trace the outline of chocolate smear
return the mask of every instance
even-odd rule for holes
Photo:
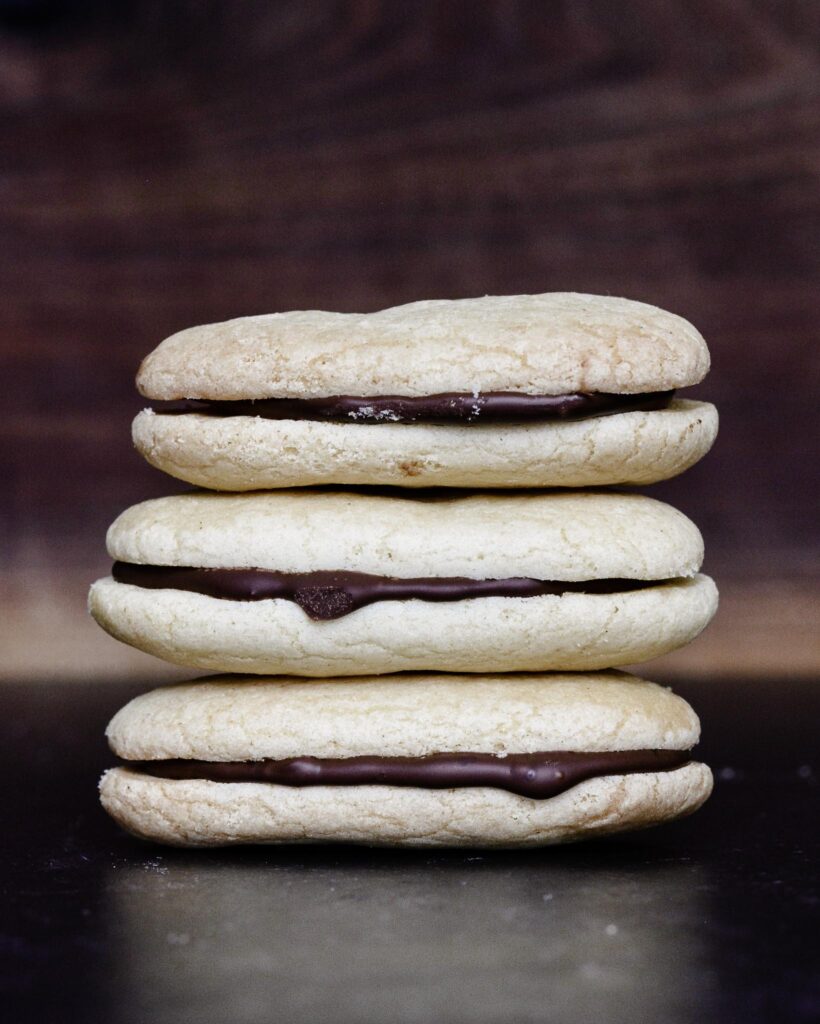
[[[209,568],[145,565],[116,561],[112,568],[112,576],[118,582],[150,589],[173,589],[193,592],[220,599],[252,601],[276,598],[294,601],[314,620],[336,619],[377,601],[414,599],[443,602],[495,596],[506,597],[560,596],[567,593],[606,594],[624,592],[662,584],[664,580],[605,579],[581,581],[545,581],[531,578],[475,579],[460,577],[395,578],[350,571],[320,571],[301,573],[284,573],[271,570],[234,568]]]
[[[537,421],[586,419],[630,411],[652,411],[666,408],[675,394],[674,390],[636,394],[622,394],[577,392],[558,395],[534,395],[518,392],[494,391],[469,393],[450,392],[421,396],[332,396],[317,398],[266,398],[242,400],[212,400],[190,399],[173,402],[155,402],[151,405],[157,413],[174,414],[194,412],[219,417],[250,416],[276,420],[321,420],[366,424],[391,423],[519,423]]]
[[[265,760],[242,762],[214,762],[178,759],[150,761],[125,761],[124,766],[136,772],[167,779],[203,779],[216,782],[265,783],[297,787],[314,786],[381,785],[444,789],[476,787],[493,787],[535,799],[553,797],[588,779],[602,776],[675,770],[691,760],[689,751],[648,749],[644,750],[592,752],[542,752],[501,756],[489,753],[436,753],[419,757],[385,756],[357,756],[342,758],[297,757],[280,760]]]

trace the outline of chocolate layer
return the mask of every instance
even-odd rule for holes
[[[659,410],[668,406],[675,392],[671,390],[638,394],[589,393],[581,392],[558,395],[533,395],[517,392],[444,393],[422,396],[354,396],[346,395],[303,399],[279,398],[227,401],[191,399],[179,402],[154,402],[153,406],[157,412],[176,414],[194,412],[215,416],[251,416],[277,420],[331,420],[356,423],[413,422],[443,423],[462,422],[520,422],[550,420],[576,420],[638,410]]]
[[[112,569],[113,578],[119,582],[151,589],[174,589],[194,592],[221,599],[249,601],[277,598],[295,601],[312,619],[325,620],[339,618],[375,601],[418,599],[428,601],[454,601],[488,596],[525,597],[571,593],[605,594],[628,591],[661,584],[665,581],[610,579],[571,582],[516,578],[479,580],[459,577],[394,578],[349,571],[322,571],[302,573],[286,573],[256,569],[174,567],[136,564],[116,561]]]
[[[543,752],[500,756],[487,753],[438,753],[419,757],[361,756],[342,758],[297,757],[288,759],[225,763],[182,759],[124,763],[126,767],[141,773],[168,779],[203,779],[217,782],[264,783],[298,787],[311,786],[384,785],[442,789],[491,786],[537,800],[552,797],[588,779],[602,776],[673,770],[691,761],[688,750],[651,750],[579,752]]]

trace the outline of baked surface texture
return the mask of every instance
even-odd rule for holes
[[[629,412],[578,421],[509,425],[354,424],[303,420],[272,420],[248,416],[220,417],[191,413],[173,415],[144,410],[135,418],[131,432],[136,448],[153,466],[181,480],[211,489],[236,491],[329,484],[386,484],[411,488],[430,486],[515,488],[524,487],[581,487],[620,484],[645,485],[675,476],[697,462],[713,446],[719,421],[713,404],[677,399],[666,410]]]
[[[560,750],[591,751],[654,749],[691,749],[699,740],[699,720],[687,702],[666,688],[623,672],[572,674],[474,676],[411,674],[392,677],[357,677],[315,682],[293,677],[219,677],[163,687],[136,697],[113,717],[106,732],[112,751],[125,760],[189,759],[211,761],[237,761],[299,757],[339,758],[366,755],[419,757],[438,752],[480,752],[507,754]]]
[[[249,602],[225,600],[177,590],[149,590],[105,578],[92,585],[88,606],[98,623],[119,640],[174,663],[211,671],[325,677],[418,670],[481,673],[491,672],[600,669],[644,661],[688,643],[709,623],[717,607],[717,591],[710,577],[699,575],[634,591],[614,594],[570,594],[521,598],[490,597],[439,603],[416,600],[377,602],[333,621],[314,622],[292,601],[277,599]]]
[[[491,788],[436,790],[384,786],[316,787],[299,788],[255,783],[217,783],[201,780],[166,780],[115,767],[103,776],[100,786],[102,805],[124,828],[142,838],[177,846],[217,846],[251,843],[301,843],[342,842],[381,846],[514,847],[545,845],[579,840],[650,826],[686,815],[697,809],[711,793],[712,776],[705,764],[693,762],[673,771],[602,777],[588,780],[557,796],[539,801]]]
[[[590,493],[469,494],[465,496],[388,496],[349,491],[288,491],[235,494],[196,493],[149,500],[124,511],[108,530],[107,545],[112,559],[141,564],[236,568],[244,567],[293,572],[342,569],[395,577],[460,576],[476,579],[501,579],[517,576],[548,580],[631,579],[658,580],[691,576],[699,569],[703,555],[702,537],[692,522],[671,506],[641,495]]]
[[[190,398],[221,400],[286,397],[320,397],[346,394],[372,396],[510,390],[533,394],[560,394],[578,391],[633,393],[673,389],[698,383],[709,370],[709,354],[702,336],[688,321],[650,305],[626,299],[573,293],[420,301],[368,314],[299,311],[249,317],[186,329],[165,340],[143,362],[136,381],[143,396],[159,400]]]

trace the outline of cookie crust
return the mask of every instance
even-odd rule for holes
[[[699,720],[687,702],[666,688],[623,672],[462,676],[451,674],[406,674],[393,677],[368,676],[316,681],[281,676],[260,678],[222,676],[159,688],[135,698],[114,716],[105,732],[112,750],[124,760],[194,759],[226,762],[311,756],[321,758],[369,755],[415,757],[441,752],[531,753],[545,750],[608,751],[643,749],[690,749],[699,741]]]
[[[525,847],[576,841],[650,826],[691,814],[707,799],[712,787],[711,771],[702,763],[692,762],[674,771],[595,778],[550,799],[534,800],[491,788],[436,790],[380,786],[296,788],[252,783],[217,783],[199,780],[164,780],[118,768],[106,772],[99,787],[103,806],[121,826],[141,838],[177,846],[202,847],[255,843],[316,843],[341,842],[380,846],[451,847]]]
[[[119,516],[107,533],[108,550],[113,560],[150,565],[269,569],[285,573],[340,569],[397,577],[465,577],[475,579],[503,579],[515,576],[547,580],[629,579],[658,580],[692,576],[699,568],[703,557],[703,539],[694,524],[673,507],[642,495],[595,493],[542,493],[385,496],[353,491],[286,491],[238,494],[195,493],[151,500],[131,507]]]
[[[331,484],[384,484],[412,488],[431,486],[515,488],[526,487],[582,487],[621,484],[643,485],[674,477],[706,455],[717,435],[718,419],[714,405],[677,398],[666,410],[629,412],[590,420],[512,425],[351,424],[302,420],[270,420],[247,416],[222,418],[198,414],[170,415],[144,410],[133,421],[132,436],[136,448],[151,465],[183,481],[217,490],[240,491]]]
[[[470,299],[421,301],[368,314],[299,311],[249,317],[186,329],[165,340],[144,360],[136,380],[141,394],[157,400],[196,399],[230,400],[272,397],[317,397],[337,395],[423,395],[443,392],[516,391],[532,394],[560,394],[578,391],[629,393],[666,390],[698,383],[709,369],[709,354],[702,336],[687,320],[650,305],[628,299],[572,293],[548,293],[539,295],[491,296]]]
[[[492,597],[438,604],[416,600],[378,602],[337,620],[314,622],[293,602],[277,599],[255,602],[228,601],[176,590],[147,590],[105,578],[91,586],[89,609],[99,624],[117,639],[171,662],[210,671],[319,677],[385,673],[409,670],[481,673],[491,672],[601,669],[648,660],[688,643],[708,624],[717,608],[717,591],[710,577],[701,575],[622,594],[571,594],[525,598]]]

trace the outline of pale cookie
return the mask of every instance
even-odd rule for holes
[[[710,578],[696,574],[704,554],[700,534],[688,519],[671,507],[643,496],[587,493],[481,494],[453,498],[391,497],[353,492],[289,491],[241,495],[193,494],[145,502],[124,512],[108,531],[108,546],[115,563],[112,578],[100,580],[90,590],[90,611],[114,637],[175,663],[214,670],[323,676],[433,669],[470,672],[602,668],[645,660],[687,643],[703,629],[716,610],[717,592]]]
[[[667,690],[617,672],[576,676],[405,676],[394,679],[355,678],[316,683],[284,678],[258,680],[216,679],[167,688],[138,698],[115,715],[107,731],[112,750],[126,763],[104,774],[100,787],[103,806],[122,826],[140,837],[183,847],[244,843],[353,842],[374,845],[457,846],[529,846],[571,841],[652,825],[691,813],[708,797],[712,785],[709,769],[688,755],[699,738],[699,723],[690,706]]]
[[[137,380],[140,392],[148,398],[231,400],[287,397],[304,398],[344,395],[389,395],[422,396],[447,392],[465,393],[494,391],[557,395],[573,392],[636,393],[674,389],[698,383],[709,370],[709,354],[701,334],[685,319],[647,304],[621,298],[569,293],[542,294],[415,302],[369,314],[300,311],[248,317],[183,330],[162,342],[143,362]]]
[[[283,673],[320,677],[361,673],[386,673],[407,670],[449,670],[463,672],[601,669],[646,661],[689,643],[706,627],[717,609],[717,591],[710,577],[698,576],[620,594],[574,594],[521,598],[487,597],[443,603],[414,600],[377,602],[333,621],[313,621],[293,601],[276,599],[252,602],[224,600],[176,590],[151,590],[103,579],[92,585],[89,602],[92,615],[115,638],[175,664],[206,670],[262,674]]]
[[[423,423],[350,424],[304,420],[275,420],[250,416],[170,415],[144,410],[133,420],[133,443],[150,464],[177,478],[210,489],[236,491],[328,484],[386,484],[408,487],[581,487],[620,484],[643,485],[670,478],[686,470],[706,454],[717,437],[718,413],[712,404],[677,399],[665,410],[628,412],[587,420],[498,425],[447,425]]]
[[[192,493],[144,501],[125,510],[107,531],[107,547],[112,558],[125,562],[173,566],[250,567],[295,573],[322,570],[345,570],[399,577],[462,576],[478,579],[526,576],[542,579],[577,580],[617,577],[652,580],[695,575],[703,559],[703,542],[697,527],[674,507],[643,495],[581,492],[423,495],[319,489],[246,494]]]
[[[159,403],[134,419],[133,436],[136,447],[153,465],[183,480],[221,490],[249,490],[328,483],[477,487],[563,487],[655,482],[683,471],[708,452],[717,432],[717,413],[710,404],[672,400],[675,389],[700,382],[710,366],[704,338],[686,320],[643,303],[617,298],[566,293],[418,302],[370,314],[294,312],[244,318],[185,330],[167,339],[144,360],[136,381],[142,394]]]
[[[625,750],[647,748],[691,749],[699,740],[700,726],[697,715],[687,702],[667,688],[624,672],[458,676],[454,674],[416,673],[387,678],[366,676],[314,681],[293,677],[217,676],[158,688],[135,698],[114,715],[105,732],[114,753],[125,760],[199,759],[209,761],[235,761],[304,756],[341,757],[374,754],[417,757],[442,751],[484,751],[496,754],[527,753],[542,750]]]

